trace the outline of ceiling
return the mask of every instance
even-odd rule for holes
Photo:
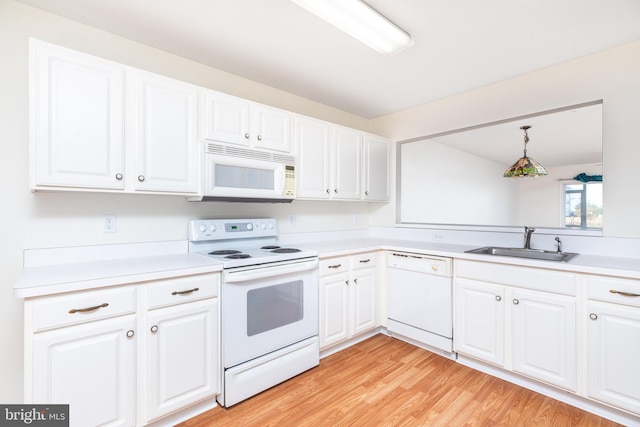
[[[314,100],[366,118],[373,118],[533,71],[605,49],[640,39],[640,0],[621,0],[366,0],[368,4],[412,35],[415,45],[395,55],[383,56],[287,0],[18,0],[25,3],[228,72]]]
[[[602,164],[602,103],[565,109],[560,111],[503,121],[490,125],[471,128],[467,130],[455,131],[423,140],[434,141],[462,151],[500,163],[506,168],[523,155],[524,141],[524,134],[520,127],[527,125],[532,126],[528,131],[530,140],[527,146],[527,155],[539,162],[546,168],[571,165]]]

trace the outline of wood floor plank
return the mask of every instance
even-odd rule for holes
[[[614,427],[618,424],[515,385],[472,369],[438,355],[384,335],[378,335],[322,360],[319,366],[230,408],[215,408],[183,423],[181,427],[273,426],[318,427],[364,426],[369,427],[430,426],[468,426],[479,427],[547,426]]]

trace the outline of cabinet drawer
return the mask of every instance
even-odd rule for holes
[[[319,276],[324,276],[339,273],[345,272],[349,270],[349,256],[343,257],[337,257],[333,258],[323,259],[319,261]]]
[[[631,279],[618,278],[603,276],[586,276],[588,299],[604,301],[633,306],[640,307],[640,281]]]
[[[83,323],[136,312],[136,291],[134,287],[122,287],[100,290],[79,292],[67,295],[44,298],[33,302],[33,323],[35,332],[64,326]]]
[[[363,268],[367,268],[374,267],[376,263],[376,253],[372,252],[358,254],[351,256],[351,268],[354,270]]]
[[[150,309],[167,306],[214,297],[218,295],[220,279],[220,274],[210,274],[196,275],[164,280],[148,285],[148,306]]]

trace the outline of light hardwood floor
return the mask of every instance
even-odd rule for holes
[[[479,372],[435,354],[384,335],[378,335],[322,360],[319,366],[228,409],[216,408],[183,423],[181,427],[224,426],[448,426],[617,426],[617,424],[542,395]]]

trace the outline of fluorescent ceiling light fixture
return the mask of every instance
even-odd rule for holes
[[[366,4],[359,0],[291,0],[295,3],[377,51],[384,54],[392,54],[411,46],[413,41],[410,35]]]

